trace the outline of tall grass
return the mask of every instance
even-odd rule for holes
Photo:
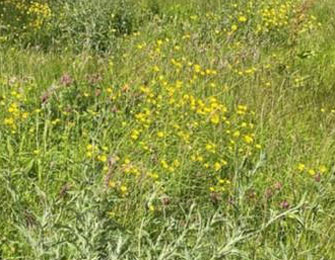
[[[211,259],[331,259],[335,258],[333,230],[334,160],[334,55],[333,38],[335,34],[332,1],[204,1],[112,1],[102,0],[50,1],[36,2],[7,0],[0,3],[1,24],[0,71],[0,233],[0,259]],[[40,12],[50,7],[50,15]]]

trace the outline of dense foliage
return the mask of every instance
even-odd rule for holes
[[[253,0],[204,1],[66,0],[2,0],[0,4],[0,192],[0,259],[193,259],[299,259],[331,259],[335,258],[333,217],[334,177],[334,135],[335,111],[334,98],[335,38],[334,5],[333,1]]]

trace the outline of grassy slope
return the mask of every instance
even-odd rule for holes
[[[23,88],[28,101],[24,101],[26,110],[42,109],[39,115],[30,114],[28,123],[21,125],[14,134],[5,124],[0,126],[0,146],[1,208],[0,227],[3,231],[0,255],[5,259],[200,259],[291,259],[333,259],[335,255],[334,240],[334,127],[334,100],[335,38],[334,3],[325,0],[317,2],[311,11],[323,25],[318,30],[300,37],[294,46],[264,44],[257,45],[242,40],[239,44],[222,41],[218,38],[200,34],[207,29],[188,21],[181,25],[182,17],[160,27],[155,21],[141,29],[141,34],[120,39],[120,48],[117,54],[100,56],[90,53],[42,53],[34,51],[4,48],[0,52],[1,95],[6,96],[2,101],[1,119],[6,118],[8,105],[14,98],[11,90]],[[104,169],[108,163],[86,158],[87,146],[91,142],[107,147],[106,155],[118,154],[122,160],[127,157],[145,169],[151,167],[163,175],[164,171],[154,164],[145,165],[152,157],[139,150],[139,143],[128,137],[137,126],[130,111],[136,110],[138,90],[145,83],[154,89],[159,87],[159,75],[163,75],[169,84],[175,84],[176,80],[189,81],[194,74],[187,70],[179,72],[170,64],[170,58],[183,59],[205,67],[219,69],[220,75],[197,80],[191,85],[186,84],[184,91],[204,100],[214,96],[234,112],[237,104],[245,104],[255,112],[251,119],[255,126],[256,139],[264,147],[250,159],[251,164],[240,168],[241,160],[232,158],[228,178],[232,183],[219,199],[216,193],[210,193],[199,172],[204,170],[189,162],[191,156],[186,146],[176,145],[172,139],[163,142],[156,138],[156,131],[163,128],[170,131],[165,121],[172,120],[185,127],[189,124],[176,109],[170,113],[168,103],[161,101],[163,109],[157,109],[161,114],[151,131],[145,132],[144,141],[159,149],[156,155],[182,161],[181,169],[154,186],[152,181],[123,176],[122,167],[113,168],[113,177],[116,184],[120,179],[128,185],[129,194],[121,194],[120,190],[104,187],[110,169]],[[197,145],[212,138],[228,145],[225,140],[221,140],[222,129],[203,126],[198,135],[192,136],[191,144]],[[68,88],[55,91],[47,104],[42,106],[40,98],[51,85],[60,85],[59,80],[65,72],[76,81]],[[241,76],[229,69],[225,60],[239,70],[257,67],[257,72],[251,76]],[[157,39],[171,39],[161,47],[161,55],[150,54],[157,46]],[[111,101],[107,97],[110,86],[124,96]],[[5,77],[17,78],[18,87],[7,83]],[[100,75],[103,79],[97,83],[86,83],[95,75]],[[296,169],[299,162],[308,168],[303,174]],[[319,165],[326,165],[327,171],[318,177]],[[183,40],[182,36],[189,31],[192,37],[190,41]],[[298,57],[311,51],[313,55],[306,59]],[[295,78],[305,78],[298,87]],[[241,120],[232,118],[232,124],[241,124]],[[317,171],[314,175],[308,173],[309,168]],[[138,44],[148,44],[139,51]],[[30,77],[35,80],[30,84],[26,77]],[[201,37],[208,37],[208,42],[203,42]],[[155,65],[161,71],[152,72]],[[208,88],[211,81],[217,86]],[[173,49],[177,44],[182,50]],[[61,123],[54,123],[58,117]],[[121,111],[115,114],[112,109]]]

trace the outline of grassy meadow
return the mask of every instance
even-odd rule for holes
[[[20,259],[27,260],[198,260],[335,260],[335,2],[330,0],[114,0],[1,0],[0,5],[0,260]]]

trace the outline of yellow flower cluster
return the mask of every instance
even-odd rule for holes
[[[308,8],[304,7],[303,1],[283,0],[270,0],[266,1],[251,0],[247,1],[238,1],[232,4],[227,4],[224,6],[222,14],[213,12],[205,14],[206,23],[210,24],[216,36],[225,35],[232,36],[236,35],[240,32],[253,32],[257,38],[261,34],[265,36],[273,35],[271,33],[279,34],[297,30],[299,33],[314,30],[320,26],[315,16],[308,14]],[[192,23],[199,23],[202,17],[194,15],[189,17]],[[225,20],[224,25],[219,25],[221,20]]]
[[[12,133],[15,133],[21,122],[25,121],[29,116],[30,115],[28,111],[26,111],[23,107],[24,103],[26,100],[25,95],[17,90],[12,90],[11,92],[0,97],[1,102],[0,103],[1,107],[3,108],[4,114],[3,124],[11,129]],[[4,102],[5,99],[8,102]]]
[[[258,30],[263,32],[267,32],[270,30],[279,29],[283,27],[288,26],[292,15],[294,11],[294,2],[290,1],[280,1],[276,2],[273,2],[269,4],[265,4],[258,12],[258,14],[261,18],[261,22],[258,26]]]
[[[48,4],[46,3],[31,2],[26,12],[27,14],[33,17],[32,21],[29,24],[30,27],[36,29],[40,29],[42,26],[45,20],[46,20],[51,17],[52,12]]]
[[[317,174],[322,174],[326,173],[328,169],[327,168],[325,165],[319,165],[319,166],[315,168],[311,167],[307,167],[304,163],[298,163],[296,167],[297,171],[303,173],[307,173],[312,176],[315,176]]]
[[[204,181],[201,187],[208,192],[222,193],[230,192],[232,173],[237,162],[248,160],[257,157],[262,147],[257,141],[254,124],[255,114],[246,104],[234,104],[226,102],[222,91],[223,87],[218,86],[219,79],[222,75],[217,67],[205,67],[200,61],[180,56],[179,51],[172,39],[165,38],[156,40],[151,44],[135,43],[137,55],[143,55],[143,59],[147,60],[149,64],[144,69],[143,75],[145,83],[131,84],[125,83],[123,87],[115,86],[110,86],[104,90],[102,95],[106,97],[121,110],[116,113],[119,122],[115,124],[121,127],[119,137],[122,141],[118,147],[118,154],[122,160],[115,164],[120,175],[114,174],[109,186],[124,195],[128,194],[133,184],[140,180],[143,184],[145,179],[149,180],[149,185],[158,185],[163,187],[173,180],[182,179],[184,174],[194,174],[199,171]],[[98,149],[89,144],[86,157],[93,158],[108,167],[108,162]],[[241,15],[240,22],[247,22],[246,18]],[[161,193],[168,192],[169,188],[165,186]],[[164,63],[169,52],[169,63]],[[124,57],[130,55],[125,52]]]
[[[45,21],[51,17],[52,13],[50,6],[46,3],[39,2],[35,1],[19,0],[4,0],[2,4],[6,12],[2,15],[1,19],[7,19],[3,21],[8,23],[6,25],[10,29],[14,29],[14,27],[20,29],[28,29],[36,30],[40,30]]]

